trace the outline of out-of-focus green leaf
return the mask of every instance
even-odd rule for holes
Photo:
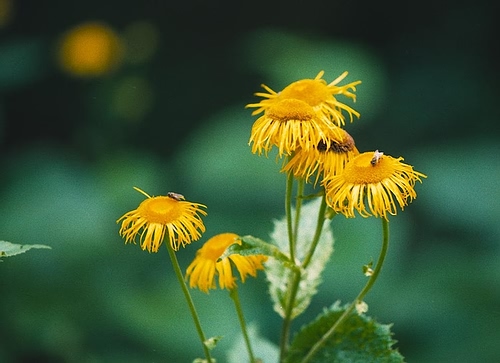
[[[315,354],[310,362],[315,363],[328,363],[332,362],[341,363],[365,362],[378,363],[399,363],[404,362],[404,358],[393,345],[397,342],[392,337],[393,333],[390,331],[391,325],[381,324],[363,314],[351,313],[343,323],[339,325],[336,331]],[[343,307],[337,302],[321,314],[312,322],[301,329],[294,338],[290,348],[290,354],[286,357],[286,362],[291,363],[299,362],[307,355],[309,351],[341,316],[347,307]]]
[[[249,339],[252,345],[252,349],[256,360],[260,359],[264,363],[274,363],[279,361],[279,350],[278,346],[271,342],[260,334],[259,330],[255,324],[248,324],[247,329]],[[227,356],[227,363],[239,363],[248,361],[248,352],[242,332],[240,333],[232,346],[228,351]]]
[[[5,241],[0,241],[0,257],[8,257],[24,253],[31,249],[51,249],[51,247],[46,245],[39,244],[25,245],[17,244]]]

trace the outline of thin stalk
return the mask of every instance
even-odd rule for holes
[[[356,298],[333,325],[309,351],[301,362],[302,363],[308,363],[321,347],[333,334],[340,324],[344,322],[345,320],[354,309],[358,303],[360,303],[373,286],[380,272],[387,253],[389,241],[389,227],[388,222],[385,218],[381,218],[383,229],[383,238],[381,251],[377,263],[373,272],[366,284]]]
[[[237,287],[230,290],[230,296],[234,303],[240,324],[243,335],[248,352],[249,356],[249,362],[252,363],[256,362],[251,345],[247,330],[243,312],[241,306],[238,292]]]
[[[303,179],[299,179],[298,182],[296,195],[297,195],[295,206],[296,207],[295,212],[293,236],[295,243],[295,245],[298,237],[298,232],[300,220],[300,215],[302,204],[303,197],[304,185],[305,184]]]
[[[318,215],[317,223],[314,237],[309,249],[308,253],[305,258],[302,264],[302,268],[306,269],[311,260],[313,255],[321,236],[325,219],[326,206],[326,197],[324,193],[323,194]]]
[[[280,345],[280,358],[281,362],[285,358],[289,337],[294,303],[298,290],[301,278],[300,270],[298,270],[293,272],[291,279],[288,302],[287,302],[285,314],[282,329]],[[325,220],[326,202],[325,195],[323,194],[322,202],[319,209],[316,229],[310,249],[301,267],[305,269],[309,263],[320,238]]]
[[[285,210],[286,216],[289,242],[290,258],[293,263],[295,260],[295,240],[293,230],[293,219],[291,214],[292,208],[292,196],[294,177],[292,172],[287,173],[287,179],[285,199]]]
[[[206,358],[208,363],[212,362],[209,349],[205,344],[206,339],[203,331],[201,325],[200,321],[191,296],[184,280],[182,272],[177,258],[175,252],[170,244],[171,243],[166,243],[169,254],[176,276],[181,287],[188,305],[195,324],[196,329],[198,333],[204,352]]]
[[[288,343],[290,327],[292,318],[291,317],[293,309],[293,301],[294,301],[300,279],[300,271],[292,271],[293,276],[290,276],[290,285],[291,287],[288,291],[288,300],[286,305],[280,340],[280,356],[282,360],[285,355]],[[285,199],[285,208],[287,223],[288,237],[289,241],[290,259],[295,264],[295,239],[296,235],[294,229],[292,214],[292,196],[294,177],[292,172],[287,173],[287,179]],[[296,225],[298,225],[298,221],[296,221]]]

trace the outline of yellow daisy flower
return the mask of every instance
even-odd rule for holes
[[[284,166],[281,171],[286,173],[292,171],[295,177],[301,178],[308,182],[310,177],[316,173],[315,185],[319,179],[320,175],[336,175],[342,172],[346,163],[355,156],[359,154],[359,152],[355,145],[354,140],[349,133],[343,129],[339,128],[341,137],[339,137],[337,132],[331,133],[331,137],[328,144],[323,141],[319,142],[316,147],[309,150],[300,149],[295,152],[293,156]]]
[[[208,293],[208,289],[216,289],[215,276],[217,273],[220,288],[230,290],[236,287],[236,277],[233,276],[232,266],[235,266],[240,275],[242,282],[245,282],[246,276],[250,275],[256,278],[257,270],[264,270],[263,263],[267,260],[267,256],[263,255],[256,255],[244,256],[236,254],[231,255],[219,261],[220,257],[229,246],[235,243],[241,244],[238,235],[233,233],[222,233],[211,238],[198,250],[195,258],[186,270],[186,279],[189,279],[189,286],[192,288],[198,288],[203,292]]]
[[[165,196],[152,197],[138,188],[133,188],[145,195],[148,198],[142,202],[137,209],[131,211],[125,214],[117,220],[117,223],[122,222],[119,234],[125,238],[125,243],[135,242],[136,235],[140,235],[140,240],[141,248],[150,252],[157,252],[164,239],[166,233],[173,250],[177,251],[181,245],[184,246],[200,238],[205,229],[204,225],[199,214],[204,215],[208,214],[200,208],[206,208],[206,206],[201,204],[186,201],[182,195],[176,193],[170,192]]]
[[[322,141],[328,142],[328,135],[334,132],[334,125],[318,118],[313,108],[305,102],[298,99],[283,99],[276,102],[266,110],[265,114],[257,119],[253,124],[250,137],[249,144],[253,143],[251,152],[260,154],[268,152],[273,146],[277,146],[279,156],[288,155],[298,148],[309,150]]]
[[[416,181],[422,182],[421,178],[427,178],[424,174],[413,170],[413,166],[403,163],[403,157],[395,158],[378,151],[361,153],[346,164],[344,171],[340,174],[327,177],[323,181],[326,193],[327,203],[332,209],[349,217],[354,217],[354,210],[358,211],[362,217],[372,216],[387,218],[387,214],[396,215],[397,211],[396,203],[402,209],[417,196],[414,187]]]
[[[336,79],[328,84],[322,77],[325,71],[320,71],[314,79],[304,79],[292,83],[279,92],[274,91],[266,85],[261,85],[268,93],[255,93],[256,96],[266,98],[257,103],[248,104],[246,107],[254,107],[258,108],[251,115],[256,115],[267,110],[280,100],[293,98],[301,100],[309,104],[322,120],[333,122],[336,126],[341,126],[345,124],[345,118],[341,111],[346,111],[349,115],[351,123],[353,120],[353,115],[359,118],[360,114],[352,108],[338,101],[334,96],[343,95],[352,99],[355,103],[356,95],[352,92],[356,92],[356,87],[362,81],[355,81],[343,86],[336,85],[348,75],[347,71],[342,74]]]

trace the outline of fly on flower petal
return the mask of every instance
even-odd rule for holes
[[[186,198],[182,195],[174,192],[168,192],[167,195],[167,197],[169,197],[178,201],[184,201],[185,199]]]

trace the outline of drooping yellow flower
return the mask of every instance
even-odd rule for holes
[[[413,166],[403,163],[403,157],[395,158],[378,151],[372,152],[365,152],[358,155],[347,163],[342,173],[325,178],[322,183],[325,187],[327,203],[332,209],[349,217],[353,217],[356,209],[362,217],[375,216],[387,219],[388,215],[397,215],[397,205],[402,209],[417,196],[414,188],[416,181],[422,182],[421,178],[427,178],[424,174],[413,170]]]
[[[63,70],[74,76],[87,77],[99,76],[107,73],[115,69],[121,62],[123,57],[124,49],[121,38],[118,35],[111,27],[104,23],[96,22],[88,22],[80,24],[69,30],[61,36],[58,51],[58,60]]]
[[[335,131],[335,126],[329,122],[319,118],[313,108],[305,102],[298,99],[289,98],[276,101],[268,108],[264,114],[255,121],[252,127],[249,144],[253,143],[251,152],[260,154],[268,152],[273,146],[277,146],[279,157],[290,154],[298,148],[309,150],[316,146],[322,141],[328,144],[328,135]]]
[[[238,235],[233,233],[221,233],[211,238],[198,250],[195,258],[186,270],[186,279],[189,279],[189,286],[192,288],[197,288],[206,293],[211,289],[216,289],[215,276],[218,275],[219,288],[231,290],[236,287],[236,277],[233,275],[232,266],[236,267],[243,283],[248,275],[255,277],[258,270],[264,269],[263,264],[268,258],[264,255],[254,255],[246,256],[233,254],[219,261],[218,260],[229,246],[236,243],[241,244]]]
[[[311,176],[316,173],[315,184],[317,183],[321,175],[330,176],[336,175],[343,171],[345,164],[351,159],[359,153],[355,145],[354,140],[349,133],[343,129],[337,128],[340,132],[341,138],[338,132],[331,133],[329,145],[322,140],[312,150],[298,149],[284,166],[281,172],[292,172],[295,177],[301,178],[308,182]]]
[[[281,92],[276,92],[264,84],[262,86],[268,93],[259,92],[254,95],[266,98],[259,102],[249,104],[245,107],[253,107],[258,108],[252,112],[252,115],[256,115],[262,112],[265,112],[277,102],[284,99],[299,99],[309,104],[321,119],[332,122],[337,126],[341,126],[345,124],[345,118],[342,111],[346,111],[353,122],[353,115],[359,118],[360,114],[352,108],[337,100],[335,96],[342,95],[352,99],[355,103],[356,95],[352,92],[356,92],[356,87],[362,81],[355,81],[343,86],[336,85],[348,75],[347,71],[328,84],[322,77],[324,73],[322,69],[314,79],[305,79],[294,82],[285,87]]]
[[[206,206],[201,204],[185,201],[183,196],[176,193],[170,192],[165,196],[152,197],[136,187],[135,189],[148,197],[140,204],[138,208],[125,214],[116,221],[122,222],[119,234],[125,238],[125,243],[135,242],[136,235],[139,235],[141,248],[150,252],[157,252],[166,235],[173,250],[177,251],[181,245],[184,246],[200,238],[205,229],[203,222],[200,215],[208,215],[202,208],[206,208]]]

